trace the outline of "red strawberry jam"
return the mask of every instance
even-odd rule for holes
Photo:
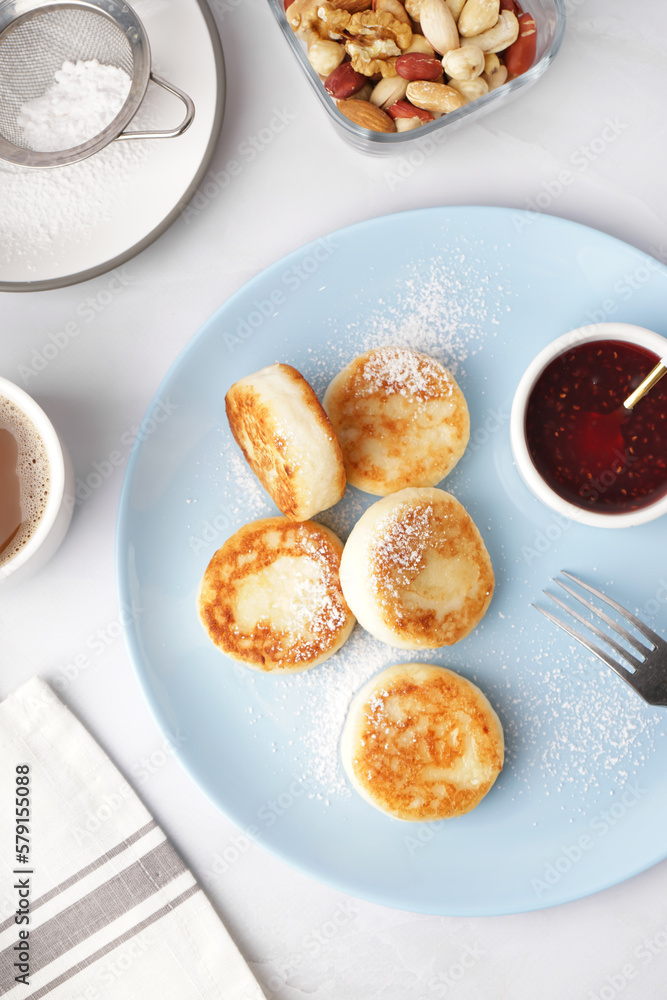
[[[623,410],[623,402],[658,363],[659,357],[643,348],[620,341],[600,340],[577,345],[567,350],[548,365],[536,383],[529,398],[526,416],[526,439],[533,463],[547,484],[565,500],[580,507],[607,513],[627,512],[647,506],[667,494],[667,375],[630,411]]]

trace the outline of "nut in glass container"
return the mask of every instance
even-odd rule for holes
[[[403,151],[406,143],[414,144],[426,139],[431,143],[438,144],[456,127],[476,120],[513,99],[543,75],[559,50],[564,34],[566,17],[564,0],[525,0],[526,12],[533,16],[536,26],[536,55],[530,68],[498,86],[489,85],[488,92],[430,121],[423,120],[419,126],[405,131],[375,131],[359,123],[358,116],[347,117],[325,89],[322,79],[309,61],[305,43],[294,32],[287,19],[282,0],[269,0],[270,6],[294,54],[316,95],[334,126],[352,146],[363,152],[373,154],[395,154]],[[475,43],[476,37],[461,37],[462,46]],[[487,52],[487,59],[492,56],[492,49]],[[442,53],[436,52],[436,58],[442,58]],[[387,81],[396,77],[384,76]]]

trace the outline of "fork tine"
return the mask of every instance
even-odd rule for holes
[[[648,647],[644,645],[624,628],[604,612],[580,595],[566,584],[557,579],[554,581],[564,590],[580,603],[587,608],[608,625],[618,634],[622,636],[625,640],[646,657],[652,651]]]
[[[542,608],[535,604],[531,605],[564,631],[594,654],[626,681],[632,683],[633,674],[616,661],[612,656],[597,646],[592,641],[581,635],[574,629],[562,621],[550,612]]]
[[[621,605],[590,585],[584,582],[565,570],[561,570],[562,574],[610,606],[629,621],[642,634],[657,648],[664,641],[651,629],[647,625]]]
[[[575,610],[571,608],[559,598],[545,591],[545,595],[551,599],[570,615],[576,619],[613,649],[628,662],[632,665],[635,670],[642,666],[642,662],[627,651],[622,646]]]

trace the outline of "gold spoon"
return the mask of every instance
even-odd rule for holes
[[[579,430],[580,439],[589,456],[592,468],[596,473],[608,469],[618,474],[624,466],[623,459],[626,449],[622,428],[629,419],[635,405],[667,372],[667,355],[649,373],[618,409],[605,415],[592,412],[582,414]]]
[[[623,407],[628,410],[632,410],[635,405],[667,372],[667,357],[663,357],[659,362],[627,399],[623,402]]]

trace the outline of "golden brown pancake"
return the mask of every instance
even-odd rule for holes
[[[435,360],[415,350],[389,346],[366,352],[355,359],[332,380],[322,401],[341,445],[348,482],[361,490],[381,496],[407,488],[433,486],[446,476],[464,453],[469,437],[469,414],[464,396],[451,373]]]
[[[504,759],[504,741],[501,723],[484,694],[473,684],[449,669],[428,664],[410,663],[391,667],[378,674],[355,696],[346,720],[341,743],[343,764],[354,787],[373,806],[401,820],[430,821],[459,816],[475,808],[491,788],[502,768]]]
[[[274,364],[236,382],[228,391],[225,399],[227,417],[231,431],[250,466],[279,509],[293,521],[303,521],[334,505],[344,495],[346,482],[341,450],[330,422],[311,386],[294,367],[283,364]]]
[[[393,646],[410,649],[431,648],[453,644],[461,640],[475,627],[487,610],[494,588],[494,573],[488,553],[476,525],[465,509],[451,494],[436,488],[402,490],[377,501],[366,510],[348,537],[341,562],[340,577],[345,599],[360,624],[375,637]]]
[[[329,528],[311,521],[295,523],[284,516],[252,521],[233,534],[214,555],[204,573],[198,596],[198,612],[203,625],[214,644],[229,657],[259,670],[285,673],[304,670],[325,660],[339,649],[352,631],[354,619],[344,599],[338,580],[342,543]]]

